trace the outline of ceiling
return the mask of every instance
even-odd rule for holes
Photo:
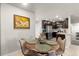
[[[33,12],[34,12],[34,4],[30,3],[27,5],[22,5],[22,3],[9,3],[10,5],[21,8],[22,9],[27,10]]]
[[[9,4],[20,8],[26,10],[34,12],[36,8],[43,7],[52,7],[50,8],[57,7],[74,7],[75,5],[75,7],[79,6],[79,4],[77,3],[28,3],[28,5],[22,5],[22,3],[9,3]]]

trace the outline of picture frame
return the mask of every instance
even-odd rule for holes
[[[14,29],[30,29],[30,18],[23,16],[18,15],[14,15]]]

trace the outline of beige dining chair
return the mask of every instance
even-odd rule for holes
[[[39,54],[41,53],[37,51],[32,48],[33,45],[31,43],[27,43],[24,39],[20,39],[22,40],[19,40],[21,48],[21,50],[24,56],[41,56],[43,54]]]
[[[21,49],[23,55],[26,56],[28,51],[29,50],[24,47],[25,40],[24,39],[20,39],[22,40],[19,40]]]
[[[56,53],[58,54],[56,55],[61,55],[62,56],[64,52],[65,48],[65,38],[63,41],[61,37],[58,37],[57,41],[59,45],[59,48]]]

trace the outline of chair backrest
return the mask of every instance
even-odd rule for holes
[[[59,43],[60,47],[64,52],[65,49],[65,38],[63,41],[61,37],[58,37],[57,42]]]
[[[24,45],[25,41],[26,40],[22,39],[20,40],[19,40],[22,53],[24,54],[26,53],[24,53],[25,49]]]
[[[21,48],[21,50],[23,54],[23,55],[27,56],[25,55],[30,56],[34,56],[38,55],[38,51],[37,51],[33,49],[35,44],[33,43],[34,44],[30,43],[29,43],[23,39],[19,40]],[[28,50],[28,52],[25,51]]]

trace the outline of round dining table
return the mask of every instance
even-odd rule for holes
[[[59,48],[59,44],[57,42],[49,41],[45,42],[47,43],[41,43],[43,44],[37,43],[32,42],[34,43],[30,42],[32,43],[28,42],[25,42],[28,44],[25,45],[27,49],[28,48],[32,50],[36,51],[40,53],[45,53],[54,52]]]

